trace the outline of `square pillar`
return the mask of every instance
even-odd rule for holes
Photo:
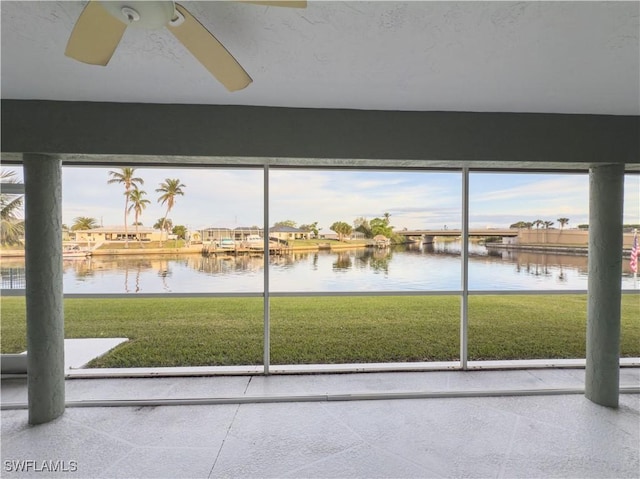
[[[25,190],[25,244],[27,343],[27,377],[29,424],[38,424],[48,422],[63,414],[65,406],[64,333],[63,308],[62,223],[62,208],[61,193],[62,187],[61,160],[38,154],[23,154],[23,163]]]
[[[624,164],[597,166],[590,169],[589,190],[589,207],[588,291],[585,393],[587,398],[597,404],[610,407],[618,407],[619,397],[620,325],[621,317],[621,290],[623,243]]]

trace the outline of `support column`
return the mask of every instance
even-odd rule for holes
[[[588,279],[588,296],[585,391],[586,397],[597,404],[610,407],[618,407],[619,388],[620,330],[621,306],[622,248],[623,236],[622,231],[624,172],[624,164],[598,166],[590,169],[590,187]]]
[[[27,342],[28,396],[29,424],[38,424],[48,422],[63,414],[65,406],[64,337],[62,263],[62,246],[61,161],[45,155],[33,154],[24,154],[23,163],[25,190],[25,238]]]

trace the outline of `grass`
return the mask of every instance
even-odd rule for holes
[[[414,361],[445,361],[458,359],[460,299],[454,296],[399,297],[337,297],[271,298],[271,363],[283,364]],[[92,367],[134,367],[261,364],[263,353],[263,331],[262,298],[172,298],[160,299],[131,297],[127,299],[65,299],[65,329],[67,338],[98,337],[129,337],[130,341],[91,363]],[[572,358],[585,356],[586,300],[585,295],[540,296],[495,296],[469,297],[469,359],[486,359]],[[2,314],[0,350],[6,354],[26,350],[24,298],[6,297],[0,300]],[[622,305],[622,356],[640,356],[640,298],[636,295],[624,295]]]
[[[130,240],[127,246],[124,241],[118,242],[107,242],[100,246],[97,250],[118,250],[131,249],[129,250],[138,249],[144,251],[145,249],[164,248],[168,248],[172,249],[177,248],[182,248],[186,245],[184,240],[165,240],[161,242],[159,241],[142,241]]]

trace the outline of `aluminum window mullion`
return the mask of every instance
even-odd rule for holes
[[[466,370],[468,366],[468,298],[469,291],[468,284],[469,263],[468,231],[469,213],[469,168],[462,168],[462,214],[461,237],[461,287],[462,291],[461,296],[460,325],[460,366],[462,370]]]
[[[264,316],[264,339],[263,352],[264,374],[269,375],[270,359],[270,309],[269,268],[269,161],[267,160],[264,164],[263,193],[263,207],[264,223],[263,227],[264,235],[263,242],[264,251],[263,282],[264,308],[263,312]]]

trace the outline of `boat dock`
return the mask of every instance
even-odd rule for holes
[[[238,256],[243,255],[260,254],[264,254],[264,248],[253,246],[249,247],[245,246],[237,246],[233,248],[225,248],[203,245],[201,252],[202,257],[208,257],[222,255]],[[294,249],[288,245],[280,244],[270,244],[269,249],[269,255],[282,255],[291,253]]]

